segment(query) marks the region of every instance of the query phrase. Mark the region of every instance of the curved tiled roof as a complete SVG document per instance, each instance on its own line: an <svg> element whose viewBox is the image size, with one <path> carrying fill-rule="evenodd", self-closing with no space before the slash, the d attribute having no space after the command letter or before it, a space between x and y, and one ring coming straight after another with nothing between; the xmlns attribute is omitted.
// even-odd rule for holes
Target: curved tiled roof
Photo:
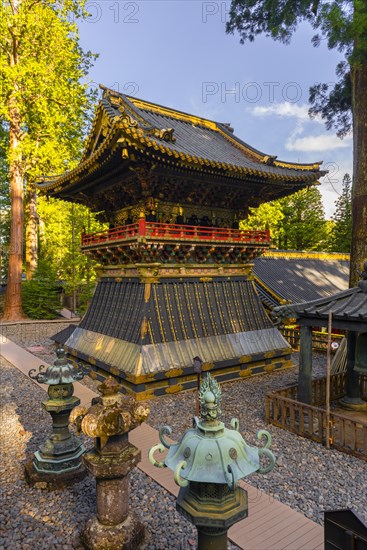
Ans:
<svg viewBox="0 0 367 550"><path fill-rule="evenodd" d="M269 309L287 302L300 303L327 297L334 293L348 288L349 272L349 260L346 255L344 256L330 254L325 257L321 257L316 253L299 253L293 257L285 254L269 256L265 255L255 260L254 271L256 286L262 300Z"/></svg>
<svg viewBox="0 0 367 550"><path fill-rule="evenodd" d="M301 187L315 183L325 173L320 170L321 161L313 164L301 164L279 161L273 156L265 154L251 147L233 134L228 124L219 123L118 93L105 88L103 97L99 105L91 131L87 139L85 152L78 166L64 175L50 179L44 179L37 186L47 191L58 190L73 186L80 179L87 176L107 162L116 147L124 148L127 159L133 150L168 163L198 171L208 171L212 174L219 173L223 176L240 179L250 176L261 178L265 181L272 180L295 184ZM102 140L100 131L103 124L105 125Z"/></svg>
<svg viewBox="0 0 367 550"><path fill-rule="evenodd" d="M356 323L361 326L357 329L361 331L367 330L367 281L362 281L358 286L332 295L328 297L299 304L291 304L278 307L273 310L272 316L275 318L295 317L298 319L307 319L316 321L320 321L320 324L326 324L328 320L329 312L332 313L333 324L339 322L339 328L353 329L348 323Z"/></svg>

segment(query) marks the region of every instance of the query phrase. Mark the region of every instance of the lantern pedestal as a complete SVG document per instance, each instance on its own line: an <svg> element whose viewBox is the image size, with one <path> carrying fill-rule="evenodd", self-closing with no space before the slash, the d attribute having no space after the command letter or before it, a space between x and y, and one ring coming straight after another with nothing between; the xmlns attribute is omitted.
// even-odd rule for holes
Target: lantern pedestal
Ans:
<svg viewBox="0 0 367 550"><path fill-rule="evenodd" d="M245 519L248 515L248 496L246 491L238 487L233 491L225 484L190 482L187 487L180 489L176 505L177 511L197 527L198 535L198 547L201 550L227 550L227 533L229 528L240 520Z"/></svg>
<svg viewBox="0 0 367 550"><path fill-rule="evenodd" d="M367 402L357 397L353 397L345 396L338 401L339 405L347 410L358 411L367 411Z"/></svg>
<svg viewBox="0 0 367 550"><path fill-rule="evenodd" d="M146 420L149 414L149 408L142 403L138 404L133 399L121 396L121 387L112 376L103 383L97 387L102 396L92 400L92 405L88 410L84 407L79 407L73 410L71 419L84 434L90 437L94 437L95 448L83 456L83 464L96 480L96 516L89 520L81 535L82 544L89 550L137 550L144 539L145 531L143 525L134 514L129 512L129 473L141 461L141 452L128 441L128 433Z"/></svg>
<svg viewBox="0 0 367 550"><path fill-rule="evenodd" d="M48 400L42 402L42 407L52 416L52 432L50 436L39 448L34 454L33 459L25 465L25 479L32 486L43 489L55 489L81 480L87 473L82 464L82 456L86 449L79 439L69 432L69 418L73 409L80 404L79 398L73 396L73 381L81 380L85 373L85 369L77 369L67 360L64 349L60 348L56 351L57 357L53 365L47 368L40 366L38 375L33 369L28 375L39 382L48 384Z"/></svg>
<svg viewBox="0 0 367 550"><path fill-rule="evenodd" d="M82 541L86 548L93 550L106 549L135 550L144 539L144 527L134 514L129 513L129 472L141 461L141 452L128 442L125 448L118 454L105 455L93 450L83 456L83 462L88 471L96 478L97 508L97 516L89 520L82 534ZM113 436L109 440L109 445L113 444Z"/></svg>

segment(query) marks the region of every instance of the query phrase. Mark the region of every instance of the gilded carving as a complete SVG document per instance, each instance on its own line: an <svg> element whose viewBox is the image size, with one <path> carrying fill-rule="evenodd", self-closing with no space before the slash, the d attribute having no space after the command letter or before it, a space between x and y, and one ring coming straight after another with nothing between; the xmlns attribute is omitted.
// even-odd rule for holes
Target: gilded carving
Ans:
<svg viewBox="0 0 367 550"><path fill-rule="evenodd" d="M183 370L181 369L170 369L170 370L166 372L166 377L169 378L174 378L182 375L183 374Z"/></svg>
<svg viewBox="0 0 367 550"><path fill-rule="evenodd" d="M244 377L251 376L252 373L250 368L246 368L248 369L240 370L241 371L239 373L240 377Z"/></svg>
<svg viewBox="0 0 367 550"><path fill-rule="evenodd" d="M176 385L167 387L165 391L168 395L169 394L177 393L183 390L184 388L182 384L178 384Z"/></svg>

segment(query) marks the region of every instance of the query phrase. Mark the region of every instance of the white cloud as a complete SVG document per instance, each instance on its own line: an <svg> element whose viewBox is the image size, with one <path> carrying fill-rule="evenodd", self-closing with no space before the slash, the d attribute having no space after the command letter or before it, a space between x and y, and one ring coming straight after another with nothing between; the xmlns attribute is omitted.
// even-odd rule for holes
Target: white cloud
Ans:
<svg viewBox="0 0 367 550"><path fill-rule="evenodd" d="M314 152L320 152L351 147L351 137L344 138L343 140L334 135L325 133L317 136L307 136L294 139L294 133L286 142L285 146L288 151Z"/></svg>
<svg viewBox="0 0 367 550"><path fill-rule="evenodd" d="M266 106L257 106L252 109L249 109L252 115L259 117L272 116L277 116L285 118L296 118L299 120L306 121L310 120L308 113L309 106L305 104L299 104L287 102L282 102L280 103L276 103ZM315 120L319 121L316 117Z"/></svg>
<svg viewBox="0 0 367 550"><path fill-rule="evenodd" d="M308 114L309 105L305 104L299 104L287 102L282 102L264 106L257 106L250 110L252 115L259 117L276 116L282 118L292 118L296 119L296 125L294 129L291 133L286 142L285 147L288 151L311 152L320 152L347 148L351 146L351 138L350 136L342 140L333 134L325 133L314 136L307 136L301 137L307 122L311 122L324 123L320 117L316 117L311 120Z"/></svg>

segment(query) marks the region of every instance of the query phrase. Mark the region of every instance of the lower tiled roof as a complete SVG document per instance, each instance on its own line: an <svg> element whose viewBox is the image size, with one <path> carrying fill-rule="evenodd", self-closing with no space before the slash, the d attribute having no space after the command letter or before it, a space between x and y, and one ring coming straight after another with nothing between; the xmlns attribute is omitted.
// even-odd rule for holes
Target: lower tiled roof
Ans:
<svg viewBox="0 0 367 550"><path fill-rule="evenodd" d="M113 279L104 278L98 285L91 304L80 325L81 328L142 345L207 337L271 328L271 324L253 288L253 283L242 278L234 279L229 282L225 278L207 282L192 280L178 282L173 279L161 280L160 284L152 284L150 296L146 301L144 285L137 280L117 282Z"/></svg>
<svg viewBox="0 0 367 550"><path fill-rule="evenodd" d="M279 257L269 257L263 256L255 260L254 271L257 289L261 299L267 307L272 308L286 302L299 303L326 297L334 293L348 288L349 272L349 260L333 259L313 259L309 257L302 259L301 253L298 257L292 258L283 256Z"/></svg>

